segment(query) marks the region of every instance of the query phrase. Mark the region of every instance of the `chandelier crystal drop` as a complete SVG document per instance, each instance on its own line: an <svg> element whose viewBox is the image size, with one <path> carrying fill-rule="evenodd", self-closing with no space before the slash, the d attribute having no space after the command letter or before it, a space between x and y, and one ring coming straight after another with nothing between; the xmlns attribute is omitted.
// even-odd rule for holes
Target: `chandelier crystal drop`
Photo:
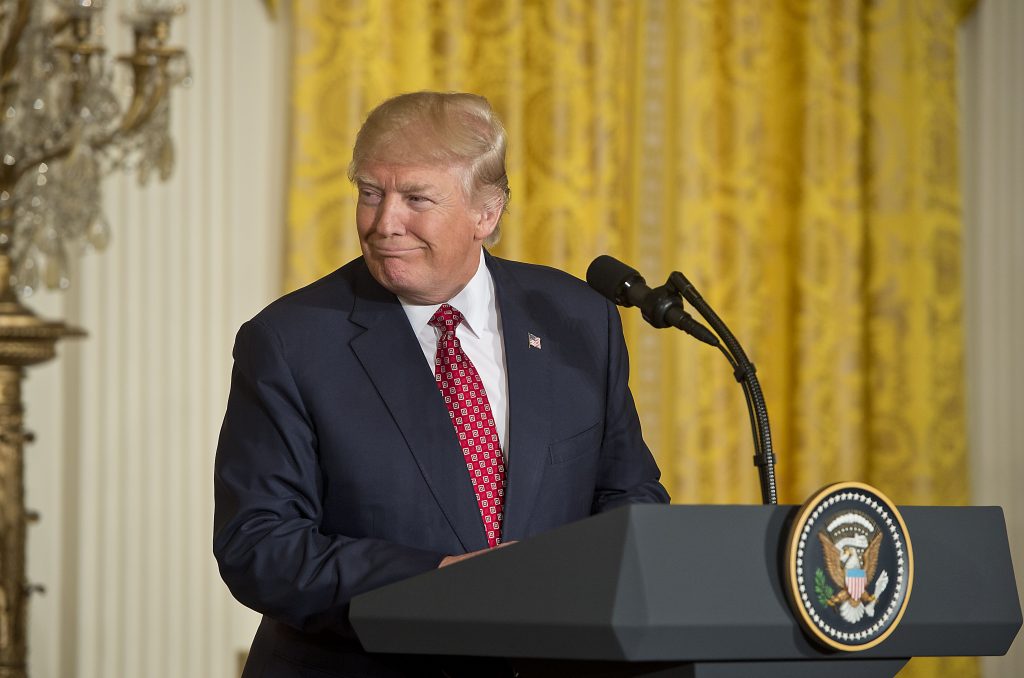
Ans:
<svg viewBox="0 0 1024 678"><path fill-rule="evenodd" d="M184 4L163 0L122 0L135 8L120 17L135 35L133 52L108 61L103 43L104 30L100 20L105 0L0 0L0 255L10 258L12 287L24 298L41 287L64 289L69 286L68 260L89 250L103 250L110 240L110 228L101 209L101 180L113 171L134 171L141 185L156 176L165 181L174 169L174 148L170 135L170 88L191 83L187 53L168 44L171 19L184 12Z"/></svg>

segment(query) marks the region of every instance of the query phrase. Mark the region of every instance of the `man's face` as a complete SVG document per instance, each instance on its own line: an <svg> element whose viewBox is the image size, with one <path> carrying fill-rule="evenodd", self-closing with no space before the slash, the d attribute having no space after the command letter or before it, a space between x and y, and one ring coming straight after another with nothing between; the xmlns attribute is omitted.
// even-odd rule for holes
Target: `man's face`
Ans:
<svg viewBox="0 0 1024 678"><path fill-rule="evenodd" d="M355 177L359 193L356 218L362 252L373 277L391 292L413 303L432 304L445 302L459 292L476 272L483 241L496 226L498 212L472 206L463 191L459 170L454 168L367 163Z"/></svg>

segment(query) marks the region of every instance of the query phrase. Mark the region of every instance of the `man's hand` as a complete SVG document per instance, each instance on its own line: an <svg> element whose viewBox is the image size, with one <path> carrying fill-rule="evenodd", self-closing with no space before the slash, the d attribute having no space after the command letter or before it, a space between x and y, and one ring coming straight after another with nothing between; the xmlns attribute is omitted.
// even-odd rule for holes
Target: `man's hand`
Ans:
<svg viewBox="0 0 1024 678"><path fill-rule="evenodd" d="M518 543L514 541L502 543L494 547L458 555L452 555L444 557L438 566L438 569L442 568L467 559L516 543Z"/></svg>

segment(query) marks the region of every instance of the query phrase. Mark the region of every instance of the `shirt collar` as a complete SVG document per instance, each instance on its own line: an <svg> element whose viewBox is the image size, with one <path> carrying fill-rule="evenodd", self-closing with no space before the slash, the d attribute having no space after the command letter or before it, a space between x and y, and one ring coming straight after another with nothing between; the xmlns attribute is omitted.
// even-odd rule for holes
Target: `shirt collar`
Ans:
<svg viewBox="0 0 1024 678"><path fill-rule="evenodd" d="M465 319L461 325L479 338L488 324L489 310L494 298L493 281L485 262L482 248L477 271L463 289L447 302L461 313ZM399 297L401 303L415 331L427 325L441 304L427 305L419 305L413 304Z"/></svg>

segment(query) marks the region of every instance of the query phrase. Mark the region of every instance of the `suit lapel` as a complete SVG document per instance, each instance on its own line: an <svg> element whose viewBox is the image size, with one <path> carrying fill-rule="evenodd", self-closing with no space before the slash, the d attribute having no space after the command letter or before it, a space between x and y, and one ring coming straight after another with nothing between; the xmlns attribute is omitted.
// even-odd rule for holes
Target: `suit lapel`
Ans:
<svg viewBox="0 0 1024 678"><path fill-rule="evenodd" d="M372 278L364 268L355 281L355 300L350 319L367 330L351 341L351 347L392 415L433 495L466 551L486 548L487 544L474 493L468 477L461 448L433 377L423 359L422 351L399 301Z"/></svg>
<svg viewBox="0 0 1024 678"><path fill-rule="evenodd" d="M544 348L545 324L532 314L529 297L508 272L501 262L487 254L486 260L493 278L500 311L504 342L508 387L509 427L509 441L506 494L503 524L503 540L509 541L524 538L529 523L530 513L548 461L549 419L551 410L550 395L550 351ZM540 338L540 348L530 346L530 334Z"/></svg>

